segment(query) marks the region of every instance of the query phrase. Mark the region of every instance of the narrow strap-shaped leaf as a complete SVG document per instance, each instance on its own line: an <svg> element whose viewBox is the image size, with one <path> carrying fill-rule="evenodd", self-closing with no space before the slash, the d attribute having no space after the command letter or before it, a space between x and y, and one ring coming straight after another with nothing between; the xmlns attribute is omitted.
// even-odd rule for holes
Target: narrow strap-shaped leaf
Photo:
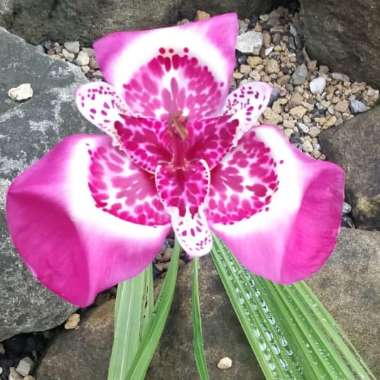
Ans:
<svg viewBox="0 0 380 380"><path fill-rule="evenodd" d="M332 379L376 379L352 345L344 335L332 317L307 285L301 282L291 286L281 286L253 275L243 268L239 264L220 240L215 239L212 257L230 300L251 346L267 379Z"/></svg>
<svg viewBox="0 0 380 380"><path fill-rule="evenodd" d="M180 246L176 240L172 257L159 295L142 339L139 344L137 352L133 360L128 373L124 380L143 380L157 347L166 323L172 303L175 290L176 280L178 271L178 267L180 252Z"/></svg>
<svg viewBox="0 0 380 380"><path fill-rule="evenodd" d="M153 267L154 266L150 265L145 272L146 280L145 278L145 283L146 289L145 287L144 297L142 305L142 326L140 330L140 341L146 332L147 327L154 309L154 295L153 272Z"/></svg>
<svg viewBox="0 0 380 380"><path fill-rule="evenodd" d="M193 259L192 286L192 312L193 334L193 347L196 365L197 367L200 380L209 380L209 378L204 350L204 344L202 332L201 314L200 309L199 286L199 269L200 265L198 256Z"/></svg>
<svg viewBox="0 0 380 380"><path fill-rule="evenodd" d="M261 292L255 285L253 278L245 276L245 273L236 261L218 239L215 239L212 254L213 260L229 298L245 334L252 349L267 380L268 379L304 379L301 367L294 353L291 349L276 320L269 310L267 304L263 298ZM315 377L306 378L309 380Z"/></svg>
<svg viewBox="0 0 380 380"><path fill-rule="evenodd" d="M148 302L147 297L153 297L152 294L147 293L149 278L152 274L152 269L150 265L146 270L133 279L124 282L118 285L115 309L115 326L113 347L110 362L108 376L108 380L125 380L132 361L129 359L134 357L137 351L139 345L142 327L144 322L144 303ZM153 298L149 302L150 304L153 300Z"/></svg>

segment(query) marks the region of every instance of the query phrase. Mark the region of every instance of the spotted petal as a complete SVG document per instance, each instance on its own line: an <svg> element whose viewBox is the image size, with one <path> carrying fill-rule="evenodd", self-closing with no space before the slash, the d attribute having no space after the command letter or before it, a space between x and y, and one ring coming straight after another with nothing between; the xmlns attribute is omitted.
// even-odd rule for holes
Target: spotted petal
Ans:
<svg viewBox="0 0 380 380"><path fill-rule="evenodd" d="M168 130L168 123L163 121L147 118L137 117L122 115L122 121L115 122L115 129L122 146L131 158L138 166L147 171L154 173L159 162L164 161L168 162L171 158L170 148L168 144L167 134Z"/></svg>
<svg viewBox="0 0 380 380"><path fill-rule="evenodd" d="M104 82L96 82L83 85L77 90L76 97L76 103L79 110L85 118L112 138L114 145L120 145L117 134L114 127L114 123L120 120L120 113L127 114L127 107L124 101L116 92L112 86Z"/></svg>
<svg viewBox="0 0 380 380"><path fill-rule="evenodd" d="M212 170L222 159L231 148L233 143L234 138L240 121L233 116L226 115L195 121L187 126L190 133L189 140L189 146L186 154L187 160L201 159L205 160L210 170Z"/></svg>
<svg viewBox="0 0 380 380"><path fill-rule="evenodd" d="M9 230L16 247L26 264L43 284L62 297L78 306L85 306L91 303L98 292L128 278L135 276L149 264L160 249L170 228L168 216L159 205L152 180L148 177L141 177L140 172L127 160L126 156L113 149L109 137L77 135L64 139L39 161L16 178L10 188L7 198L7 215Z"/></svg>
<svg viewBox="0 0 380 380"><path fill-rule="evenodd" d="M229 115L234 115L239 121L239 127L236 134L235 141L236 142L247 132L253 127L257 125L257 121L261 114L263 113L269 102L272 90L272 87L268 84L264 82L250 82L243 85L228 95L224 108L223 113Z"/></svg>
<svg viewBox="0 0 380 380"><path fill-rule="evenodd" d="M160 164L156 170L156 184L159 196L164 204L167 211L171 217L171 222L178 241L187 253L194 256L200 256L209 253L212 247L212 238L204 212L204 207L209 188L210 174L207 164L203 161L194 161L185 168L177 168L170 164Z"/></svg>
<svg viewBox="0 0 380 380"><path fill-rule="evenodd" d="M287 284L307 278L321 267L333 251L339 229L344 193L344 175L341 168L331 163L314 160L292 147L277 127L261 126L243 136L238 146L223 163L212 172L212 179L207 217L214 232L222 238L241 263L254 273L279 283Z"/></svg>
<svg viewBox="0 0 380 380"><path fill-rule="evenodd" d="M107 81L113 84L119 93L123 93L126 101L133 113L146 117L163 118L177 111L183 111L185 115L191 118L207 117L219 113L227 94L235 61L235 46L238 27L236 14L229 13L202 21L166 28L145 31L113 33L96 41L94 46L98 63Z"/></svg>

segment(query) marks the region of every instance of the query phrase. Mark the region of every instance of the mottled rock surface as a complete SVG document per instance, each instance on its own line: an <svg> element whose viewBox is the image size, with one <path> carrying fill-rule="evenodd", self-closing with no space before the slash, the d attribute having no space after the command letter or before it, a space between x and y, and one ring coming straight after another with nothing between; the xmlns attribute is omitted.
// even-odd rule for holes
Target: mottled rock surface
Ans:
<svg viewBox="0 0 380 380"><path fill-rule="evenodd" d="M376 232L348 229L343 228L335 253L321 272L316 275L308 282L345 331L376 375L380 375L378 360L380 353L377 343L380 338L378 308L379 310L379 298L376 292L380 285L379 266L380 262L380 234ZM223 289L209 256L201 258L200 286L201 308L206 357L211 379L225 380L248 379L265 380L251 351ZM101 306L82 315L81 322L78 330L66 331L57 337L48 350L37 373L37 380L104 380L111 349L112 339L113 301L109 301ZM192 348L191 301L191 265L187 265L180 271L173 305L164 334L147 375L147 380L189 380L198 379ZM232 360L232 367L227 370L221 370L217 366L221 359L227 357Z"/></svg>
<svg viewBox="0 0 380 380"><path fill-rule="evenodd" d="M380 283L380 231L368 231L343 228L335 251L325 267L308 282L352 342L374 374L376 378L380 378L380 318L379 314L380 306L380 297L379 293Z"/></svg>
<svg viewBox="0 0 380 380"><path fill-rule="evenodd" d="M0 2L0 24L8 29L32 42L37 43L47 37L60 41L79 40L89 42L111 31L150 28L173 24L182 17L192 18L198 8L214 14L237 10L244 18L268 10L271 4L271 0L224 0L220 1L212 0L158 0L154 1L134 0L83 0L79 1L69 0L7 0Z"/></svg>
<svg viewBox="0 0 380 380"><path fill-rule="evenodd" d="M210 376L212 379L225 380L240 379L265 380L245 338L211 262L210 256L202 259L200 282L201 305L203 322L203 332ZM113 301L109 301L100 307L82 316L82 321L78 330L65 332L58 336L48 350L37 373L37 380L105 380L111 350L113 327ZM197 371L193 357L192 340L191 301L191 265L187 265L180 271L173 306L159 348L154 358L146 379L164 380L192 380L198 378ZM227 370L220 370L217 366L220 359L227 356L233 360L232 367Z"/></svg>
<svg viewBox="0 0 380 380"><path fill-rule="evenodd" d="M103 380L107 378L108 366L113 340L113 331L114 301L110 300L100 306L86 312L82 315L81 322L78 329L74 330L67 330L61 333L52 343L43 359L35 377L39 380Z"/></svg>
<svg viewBox="0 0 380 380"><path fill-rule="evenodd" d="M76 109L74 98L75 88L86 80L78 67L51 59L46 56L36 52L35 48L17 37L0 28L0 44L1 48L0 61L0 274L0 341L18 333L45 330L61 324L74 310L73 306L63 301L39 284L23 265L18 255L13 248L7 233L4 211L6 190L12 179L33 162L63 137L67 135L85 131L88 125ZM11 88L22 83L31 83L34 93L32 98L20 103L9 99L7 92Z"/></svg>
<svg viewBox="0 0 380 380"><path fill-rule="evenodd" d="M205 352L209 373L211 379L226 380L246 379L255 380L261 380L265 379L252 352L217 274L209 255L201 258L200 281L200 294L203 334L205 345ZM187 265L181 272L176 291L175 300L167 326L159 348L153 360L151 368L146 378L148 380L191 380L199 378L193 356L192 339L191 292L191 265ZM229 357L233 362L232 367L227 370L221 370L216 366L223 357Z"/></svg>
<svg viewBox="0 0 380 380"><path fill-rule="evenodd" d="M353 216L357 226L368 229L380 229L380 114L380 105L371 110L361 114L339 126L322 132L319 137L323 153L325 153L328 159L339 164L345 169L346 175L346 190L349 202L353 207Z"/></svg>
<svg viewBox="0 0 380 380"><path fill-rule="evenodd" d="M344 0L326 0L322 1L308 0L301 0L301 14L304 26L306 46L311 55L322 63L330 66L333 70L342 72L351 75L352 79L359 81L366 81L373 85L380 86L380 26L379 22L380 16L380 2L376 0Z"/></svg>

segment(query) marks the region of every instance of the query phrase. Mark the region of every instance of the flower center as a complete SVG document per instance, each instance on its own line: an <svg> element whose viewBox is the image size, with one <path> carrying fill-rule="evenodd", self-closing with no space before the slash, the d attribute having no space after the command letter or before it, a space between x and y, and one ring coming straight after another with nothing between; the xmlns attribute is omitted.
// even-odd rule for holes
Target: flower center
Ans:
<svg viewBox="0 0 380 380"><path fill-rule="evenodd" d="M188 136L188 131L186 127L187 119L181 112L182 111L177 111L171 116L170 120L170 124L171 132L175 135L179 137L180 137L180 139L184 141Z"/></svg>
<svg viewBox="0 0 380 380"><path fill-rule="evenodd" d="M188 130L186 126L187 122L187 118L183 115L181 111L177 111L171 115L169 122L169 134L171 135L172 153L173 154L171 163L174 167L183 169L186 165L185 157L187 148L187 141L186 141L189 136Z"/></svg>

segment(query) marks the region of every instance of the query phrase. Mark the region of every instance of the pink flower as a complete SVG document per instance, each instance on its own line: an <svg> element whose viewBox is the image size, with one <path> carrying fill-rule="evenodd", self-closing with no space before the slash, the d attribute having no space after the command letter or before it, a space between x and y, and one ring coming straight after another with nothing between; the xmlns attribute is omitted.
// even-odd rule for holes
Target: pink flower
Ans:
<svg viewBox="0 0 380 380"><path fill-rule="evenodd" d="M108 135L77 135L65 138L40 160L15 179L9 190L7 201L8 225L14 242L25 262L43 284L72 303L82 306L90 304L99 291L139 274L154 258L172 228L182 247L192 256L208 254L212 246L212 231L223 240L244 266L255 273L282 284L287 284L306 278L321 267L333 250L340 224L344 178L342 170L334 164L312 159L291 146L278 128L266 125L254 127L270 98L271 87L264 83L249 83L228 95L228 90L235 61L234 57L237 32L237 18L235 14L226 14L209 20L150 31L113 33L95 42L95 50L99 64L109 84L100 82L84 85L77 91L77 104L83 115Z"/></svg>

